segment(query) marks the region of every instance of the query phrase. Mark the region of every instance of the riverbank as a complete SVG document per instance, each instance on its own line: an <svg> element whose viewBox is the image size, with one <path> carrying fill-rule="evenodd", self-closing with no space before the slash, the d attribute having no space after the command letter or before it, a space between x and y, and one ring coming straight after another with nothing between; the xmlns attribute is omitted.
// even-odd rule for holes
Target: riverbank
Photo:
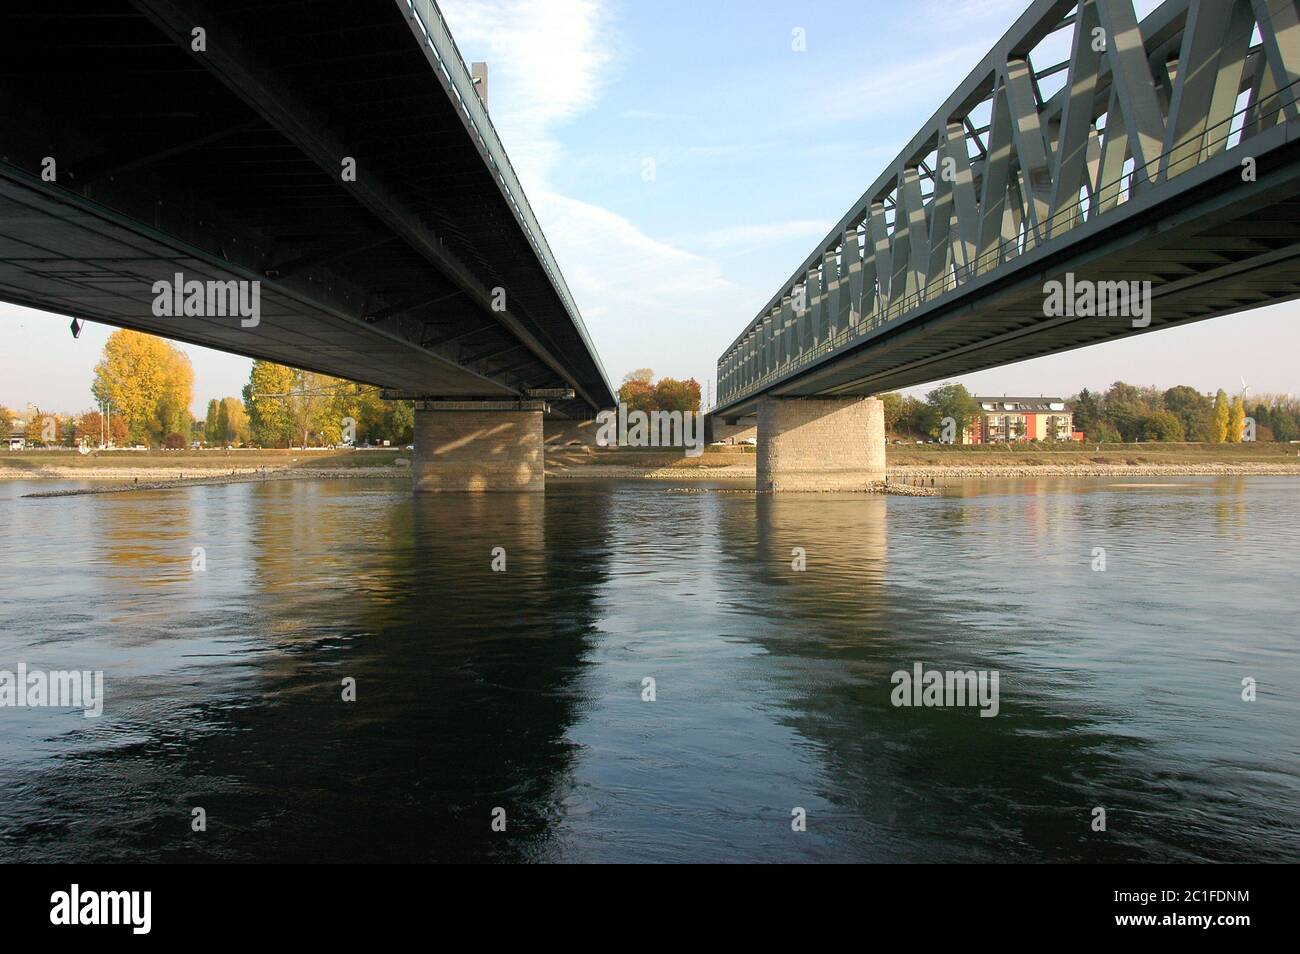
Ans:
<svg viewBox="0 0 1300 954"><path fill-rule="evenodd" d="M125 477L120 475L101 477L87 477L84 473L70 479L103 481L102 485L28 493L22 496L29 498L44 498L172 489L194 486L216 486L240 483L309 479L330 479L402 478L406 474L391 469L369 468L356 468L350 469L335 468L331 469L303 469L271 471L251 471L218 475L182 476L172 479L136 474Z"/></svg>
<svg viewBox="0 0 1300 954"><path fill-rule="evenodd" d="M990 445L975 447L890 444L887 449L888 482L902 484L934 480L1077 477L1300 476L1300 458L1292 445L1266 444L1208 445L1182 444L1102 445ZM93 481L112 485L91 489L96 492L285 479L398 479L409 476L412 451L390 449L97 452L84 455L72 450L32 451L0 454L0 480ZM679 450L594 448L582 446L547 446L545 463L547 479L752 482L755 477L755 447L746 445L707 447L705 453L690 458Z"/></svg>

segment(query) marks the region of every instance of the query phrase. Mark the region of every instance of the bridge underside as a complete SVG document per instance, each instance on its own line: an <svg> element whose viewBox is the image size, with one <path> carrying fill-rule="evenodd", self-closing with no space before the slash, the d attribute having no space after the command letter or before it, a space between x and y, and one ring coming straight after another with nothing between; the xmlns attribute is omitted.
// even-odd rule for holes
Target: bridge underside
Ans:
<svg viewBox="0 0 1300 954"><path fill-rule="evenodd" d="M941 299L906 320L881 326L820 363L793 373L783 381L720 407L716 413L730 422L757 414L760 396L871 395L1082 347L1300 298L1300 141L1300 123L1289 123L1268 131L1270 154L1259 160L1258 181L1244 182L1236 149L1190 174L1202 181L1168 202L1156 201L1110 220L1092 235L1084 225L1067 248L1027 254L1016 269L1006 269L949 300ZM1077 282L1152 282L1151 324L1137 329L1128 317L1047 317L1044 310L1046 282L1063 279L1069 271Z"/></svg>
<svg viewBox="0 0 1300 954"><path fill-rule="evenodd" d="M613 399L593 351L488 160L453 86L404 1L358 0L233 5L177 0L70 0L55 7L35 0L10 0L0 14L0 281L0 299L430 397L519 398L532 389L573 389L575 397L555 405L562 415L584 417ZM234 317L158 317L152 311L155 281L260 280L261 316L255 328ZM191 49L193 28L204 29L206 50ZM344 177L347 160L355 161L355 181Z"/></svg>

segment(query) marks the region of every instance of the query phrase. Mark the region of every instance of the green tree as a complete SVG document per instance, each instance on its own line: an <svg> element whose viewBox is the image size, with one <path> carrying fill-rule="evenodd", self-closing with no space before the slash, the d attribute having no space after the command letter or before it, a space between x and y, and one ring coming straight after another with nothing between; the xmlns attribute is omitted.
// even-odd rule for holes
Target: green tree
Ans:
<svg viewBox="0 0 1300 954"><path fill-rule="evenodd" d="M186 435L190 433L192 424L192 417L188 408L188 402L178 390L168 388L159 397L155 405L152 425L149 436L152 444L162 443L164 437L175 434Z"/></svg>
<svg viewBox="0 0 1300 954"><path fill-rule="evenodd" d="M1122 382L1114 382L1104 396L1104 416L1115 428L1125 441L1140 440L1145 419L1155 412L1164 409L1160 393L1154 389L1144 389Z"/></svg>
<svg viewBox="0 0 1300 954"><path fill-rule="evenodd" d="M1169 410L1158 410L1142 418L1140 422L1140 440L1151 441L1180 442L1185 439L1183 424L1179 417Z"/></svg>
<svg viewBox="0 0 1300 954"><path fill-rule="evenodd" d="M938 420L934 408L928 404L914 397L910 396L904 399L902 416L900 420L900 427L911 435L919 436L929 434L938 426Z"/></svg>
<svg viewBox="0 0 1300 954"><path fill-rule="evenodd" d="M925 401L932 411L930 426L926 431L936 437L941 436L944 418L952 417L956 424L956 440L960 443L962 432L980 416L982 409L962 384L945 384L927 393Z"/></svg>
<svg viewBox="0 0 1300 954"><path fill-rule="evenodd" d="M1117 428L1108 420L1102 419L1095 427L1093 432L1087 435L1089 441L1097 443L1122 443L1124 438Z"/></svg>
<svg viewBox="0 0 1300 954"><path fill-rule="evenodd" d="M1083 431L1088 439L1093 439L1097 426L1102 420L1103 410L1100 396L1084 388L1071 401L1073 412L1073 425L1075 430Z"/></svg>
<svg viewBox="0 0 1300 954"><path fill-rule="evenodd" d="M884 423L886 434L897 433L904 411L904 400L901 394L897 392L887 392L877 396L883 404Z"/></svg>
<svg viewBox="0 0 1300 954"><path fill-rule="evenodd" d="M208 402L204 424L204 442L210 446L218 446L221 442L218 427L219 403L217 399L212 399Z"/></svg>
<svg viewBox="0 0 1300 954"><path fill-rule="evenodd" d="M224 400L218 404L216 432L219 445L225 447L231 439L231 427L229 417L229 410Z"/></svg>
<svg viewBox="0 0 1300 954"><path fill-rule="evenodd" d="M1217 443L1225 442L1228 438L1228 434L1230 422L1230 412L1228 399L1224 389L1219 389L1214 400L1212 424L1212 442Z"/></svg>
<svg viewBox="0 0 1300 954"><path fill-rule="evenodd" d="M1213 433L1213 404L1207 396L1188 386L1176 386L1165 391L1163 397L1164 408L1178 417L1182 425L1185 440L1204 442L1212 441Z"/></svg>

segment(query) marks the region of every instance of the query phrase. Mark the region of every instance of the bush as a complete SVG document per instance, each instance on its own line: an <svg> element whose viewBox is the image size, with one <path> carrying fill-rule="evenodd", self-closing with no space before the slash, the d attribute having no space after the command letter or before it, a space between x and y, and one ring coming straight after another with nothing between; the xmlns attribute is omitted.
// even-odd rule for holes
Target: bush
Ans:
<svg viewBox="0 0 1300 954"><path fill-rule="evenodd" d="M166 435L162 445L165 449L184 449L187 445L185 437L179 433L173 432Z"/></svg>

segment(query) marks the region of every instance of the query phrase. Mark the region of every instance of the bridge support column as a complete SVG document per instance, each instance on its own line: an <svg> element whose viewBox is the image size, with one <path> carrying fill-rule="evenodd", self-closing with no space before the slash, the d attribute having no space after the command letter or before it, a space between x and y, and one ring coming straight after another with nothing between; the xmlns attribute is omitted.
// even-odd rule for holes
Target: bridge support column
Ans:
<svg viewBox="0 0 1300 954"><path fill-rule="evenodd" d="M414 492L540 492L544 490L543 412L545 401L429 400L415 402L413 485Z"/></svg>
<svg viewBox="0 0 1300 954"><path fill-rule="evenodd" d="M758 492L866 490L885 479L885 441L883 403L877 398L831 397L788 398L765 396L759 399L757 421L757 488Z"/></svg>

